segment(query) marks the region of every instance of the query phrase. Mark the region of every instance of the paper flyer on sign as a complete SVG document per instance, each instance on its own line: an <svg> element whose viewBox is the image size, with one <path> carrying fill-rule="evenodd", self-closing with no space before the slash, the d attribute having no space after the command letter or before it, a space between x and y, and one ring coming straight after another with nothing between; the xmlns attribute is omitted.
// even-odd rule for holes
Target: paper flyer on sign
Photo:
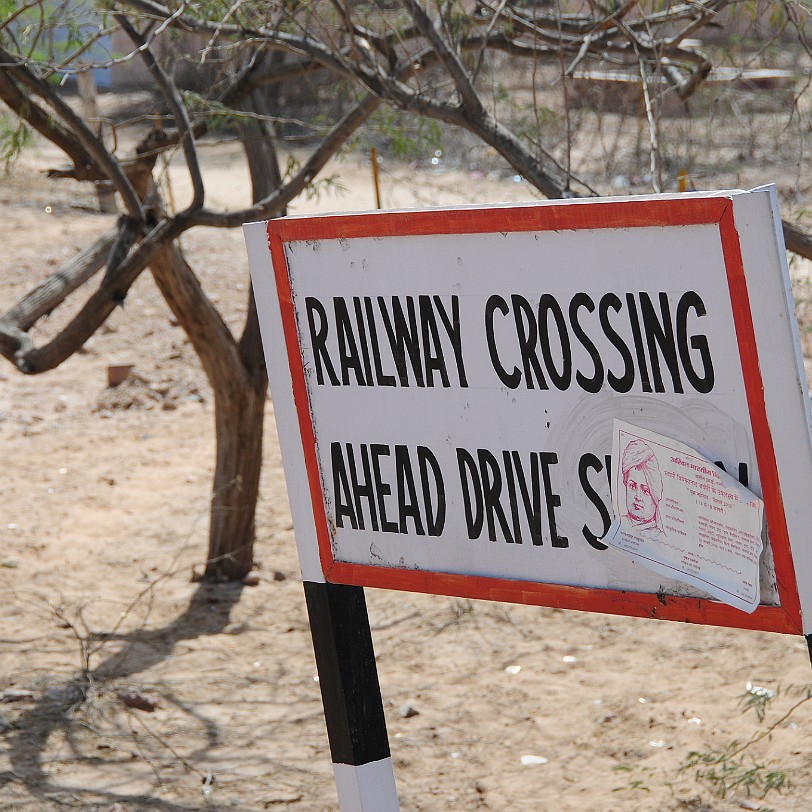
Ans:
<svg viewBox="0 0 812 812"><path fill-rule="evenodd" d="M692 449L677 441L615 419L613 430L611 484L615 520L603 541L648 569L699 588L721 601L749 613L759 605L759 560L762 550L763 502L731 476Z"/></svg>

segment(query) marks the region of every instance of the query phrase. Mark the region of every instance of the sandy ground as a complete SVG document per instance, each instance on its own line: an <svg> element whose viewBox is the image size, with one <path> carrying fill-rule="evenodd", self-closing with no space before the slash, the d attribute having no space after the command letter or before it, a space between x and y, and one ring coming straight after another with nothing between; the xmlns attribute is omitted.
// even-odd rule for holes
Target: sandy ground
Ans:
<svg viewBox="0 0 812 812"><path fill-rule="evenodd" d="M62 809L125 810L287 809L305 812L338 808L270 400L256 550L262 580L257 587L201 586L191 579L203 562L214 441L211 396L193 353L146 273L117 313L79 355L40 379L26 379L7 365L0 367L0 494L0 809L27 812ZM719 812L742 809L812 810L812 702L779 721L812 682L806 643L794 637L370 590L367 596L403 811L522 810L597 812ZM0 307L4 308L108 225L109 217L91 213L94 200L85 187L46 182L37 171L53 157L43 151L27 157L13 177L0 180L2 259ZM528 199L526 184L465 172L416 172L401 166L383 176L386 205ZM184 248L210 294L234 326L244 317L248 280L241 233L205 231L184 238ZM691 752L721 751L776 722L774 732L743 755L745 766L785 771L789 784L782 793L748 797L743 785L722 799L690 769L679 771ZM215 202L229 204L245 193L245 176L236 147L224 145L205 153ZM367 167L348 160L334 168L351 192L298 206L296 210L370 208L374 201ZM763 724L739 705L748 685L779 691ZM109 363L134 363L144 383L123 393L105 390ZM117 697L132 688L158 700L153 713L126 708ZM83 702L78 687L84 674L92 687ZM179 169L174 191L185 194Z"/></svg>

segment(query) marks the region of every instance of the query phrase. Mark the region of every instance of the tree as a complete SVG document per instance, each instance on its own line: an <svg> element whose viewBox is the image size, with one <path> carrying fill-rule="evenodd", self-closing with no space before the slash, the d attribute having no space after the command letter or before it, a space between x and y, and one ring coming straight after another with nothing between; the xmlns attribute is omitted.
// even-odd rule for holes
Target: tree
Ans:
<svg viewBox="0 0 812 812"><path fill-rule="evenodd" d="M253 297L240 336L233 335L182 253L178 240L185 231L201 226L228 228L282 214L290 200L311 189L327 163L382 106L462 129L497 152L514 171L550 199L595 193L573 168L573 142L568 91L572 77L586 66L613 66L639 76L654 188L659 191L663 169L659 112L663 97L691 98L700 92L712 69L711 59L696 45L695 36L734 6L733 0L705 0L648 7L634 0L604 6L596 1L576 13L526 0L453 0L425 5L419 0L295 0L291 2L112 0L80 2L29 0L21 5L0 0L0 98L19 120L6 139L7 157L12 157L31 129L58 146L71 165L51 170L51 177L113 184L124 210L117 224L0 316L0 353L25 374L42 374L71 357L125 299L133 282L147 267L195 350L214 391L217 450L206 576L240 578L252 567L255 511L261 464L262 415L267 381ZM129 152L108 147L99 132L70 105L53 80L91 70L93 49L114 31L127 36L128 52L100 59L106 65L142 60L167 113L168 125L154 128ZM215 115L239 128L253 185L253 203L238 212L209 209L197 147ZM280 121L303 118L299 108L284 109L280 91L304 80L327 83L335 100L327 126L313 113L303 121L312 141L308 159L281 172L277 153ZM180 150L194 190L190 204L178 213L168 210L153 176L159 155ZM530 72L531 126L506 118L498 89L498 72L506 59ZM75 316L51 341L37 347L29 334L33 326L96 275L101 279ZM537 93L540 87L555 88L566 132L557 143ZM784 223L789 249L812 258L812 238L798 227ZM785 6L782 18L803 43L803 7Z"/></svg>

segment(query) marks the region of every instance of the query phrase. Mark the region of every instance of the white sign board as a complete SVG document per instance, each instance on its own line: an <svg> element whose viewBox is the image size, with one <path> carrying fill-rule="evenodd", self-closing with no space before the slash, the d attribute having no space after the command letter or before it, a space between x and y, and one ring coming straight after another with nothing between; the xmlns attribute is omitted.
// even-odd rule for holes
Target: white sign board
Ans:
<svg viewBox="0 0 812 812"><path fill-rule="evenodd" d="M812 590L795 579L812 566L807 530L812 524L812 455L808 401L777 210L771 190L640 198L554 202L514 206L279 219L246 227L249 254L304 579L373 586L800 633L812 615ZM676 440L722 467L764 501L767 530L759 563L760 606L751 614L721 602L693 585L654 572L601 542L614 517L610 487L614 419Z"/></svg>

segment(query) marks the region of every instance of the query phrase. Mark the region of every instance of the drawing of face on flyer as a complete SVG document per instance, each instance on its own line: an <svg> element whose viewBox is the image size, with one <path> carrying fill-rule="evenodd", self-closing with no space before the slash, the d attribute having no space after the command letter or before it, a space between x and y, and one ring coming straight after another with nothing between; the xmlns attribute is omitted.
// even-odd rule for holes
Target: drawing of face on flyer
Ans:
<svg viewBox="0 0 812 812"><path fill-rule="evenodd" d="M614 521L603 541L628 556L637 563L659 574L699 588L721 601L749 613L754 611L759 602L759 561L762 550L763 502L732 477L694 450L677 441L614 419L612 455L612 485Z"/></svg>
<svg viewBox="0 0 812 812"><path fill-rule="evenodd" d="M635 534L651 540L660 540L664 535L659 509L663 493L662 476L657 458L651 447L644 440L634 439L627 443L622 453L621 464L622 481L625 489L625 518Z"/></svg>

